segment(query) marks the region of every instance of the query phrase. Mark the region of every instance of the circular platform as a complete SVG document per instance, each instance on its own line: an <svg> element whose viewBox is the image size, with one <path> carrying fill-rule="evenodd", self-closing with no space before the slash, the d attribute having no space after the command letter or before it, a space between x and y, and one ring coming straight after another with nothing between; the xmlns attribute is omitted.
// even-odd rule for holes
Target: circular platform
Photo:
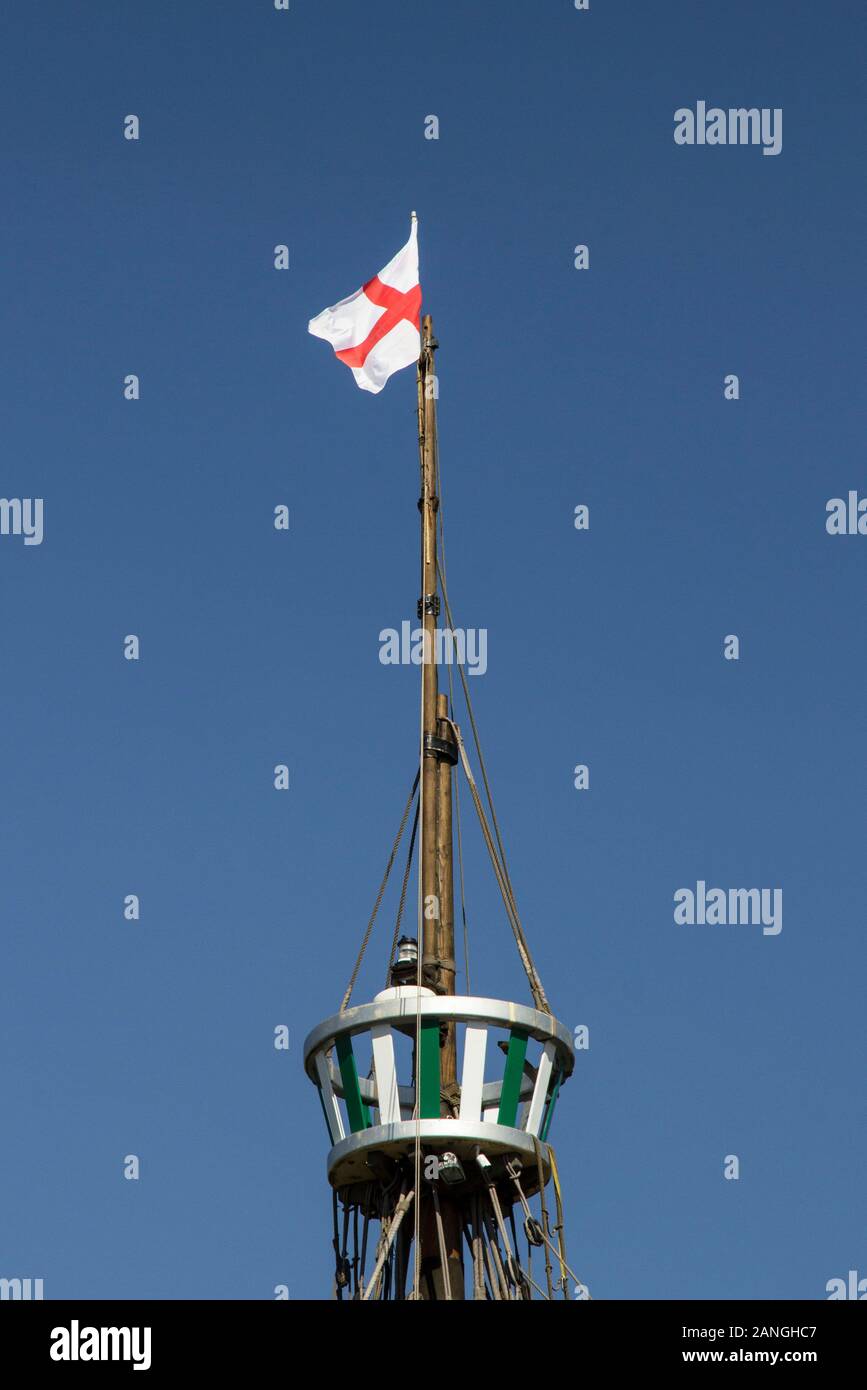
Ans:
<svg viewBox="0 0 867 1390"><path fill-rule="evenodd" d="M454 1191L461 1195L483 1188L485 1181L476 1157L480 1153L490 1162L492 1175L496 1179L506 1175L505 1160L517 1157L521 1162L523 1188L526 1195L532 1195L539 1187L539 1173L534 1137L519 1129L490 1123L469 1124L444 1118L439 1120L405 1121L398 1124L372 1127L338 1142L328 1154L328 1178L333 1187L341 1187L372 1181L383 1172L382 1156L394 1163L413 1158L417 1135L425 1156L452 1153L461 1161L465 1176L464 1182L454 1184ZM551 1170L547 1144L539 1143L543 1182L547 1185Z"/></svg>

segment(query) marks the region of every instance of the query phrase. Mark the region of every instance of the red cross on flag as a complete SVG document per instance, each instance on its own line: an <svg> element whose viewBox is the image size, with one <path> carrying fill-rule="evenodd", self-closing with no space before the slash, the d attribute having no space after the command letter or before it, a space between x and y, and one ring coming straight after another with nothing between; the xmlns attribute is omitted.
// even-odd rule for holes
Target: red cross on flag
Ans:
<svg viewBox="0 0 867 1390"><path fill-rule="evenodd" d="M378 394L393 373L417 361L421 350L420 329L421 291L418 266L417 217L413 211L409 240L387 266L352 295L310 320L308 332L331 343L337 357L351 369L359 388Z"/></svg>

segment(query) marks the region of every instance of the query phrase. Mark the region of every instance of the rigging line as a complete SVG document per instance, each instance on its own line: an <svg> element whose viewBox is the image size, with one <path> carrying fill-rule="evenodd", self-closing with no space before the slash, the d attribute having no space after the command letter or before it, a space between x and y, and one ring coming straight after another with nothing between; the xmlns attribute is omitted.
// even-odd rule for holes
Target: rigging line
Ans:
<svg viewBox="0 0 867 1390"><path fill-rule="evenodd" d="M585 1290L589 1299L592 1297L587 1286L574 1271L564 1260L561 1252L558 1252L550 1241L545 1237L546 1242L551 1248L556 1258L560 1261L564 1271L561 1282L565 1299L568 1301L568 1281L566 1277L567 1274L575 1281L576 1285Z"/></svg>
<svg viewBox="0 0 867 1390"><path fill-rule="evenodd" d="M517 1276L519 1276L519 1282L524 1273L520 1260L517 1230L514 1215L514 1206L510 1206L508 1211L509 1223L512 1239L512 1243L514 1251L514 1263Z"/></svg>
<svg viewBox="0 0 867 1390"><path fill-rule="evenodd" d="M497 1240L496 1226L493 1218L486 1208L482 1214L482 1221L487 1232L488 1246L491 1252L491 1257L496 1268L502 1290L502 1301L512 1301L511 1291L503 1264Z"/></svg>
<svg viewBox="0 0 867 1390"><path fill-rule="evenodd" d="M394 1240L399 1230L408 1206L412 1203L415 1195L413 1191L408 1191L404 1188L403 1193L396 1205L387 1232L383 1229L382 1246L378 1253L376 1263L372 1272L370 1281L361 1301L369 1301L382 1271Z"/></svg>
<svg viewBox="0 0 867 1390"><path fill-rule="evenodd" d="M359 1282L359 1296L364 1293L364 1280L367 1252L371 1205L373 1196L373 1184L369 1183L367 1187L364 1208L364 1218L360 1259Z"/></svg>
<svg viewBox="0 0 867 1390"><path fill-rule="evenodd" d="M504 1265L511 1283L517 1290L520 1286L517 1257L513 1256L512 1249L501 1206L494 1181L486 1180L486 1188L494 1213L496 1224L503 1242L505 1252Z"/></svg>
<svg viewBox="0 0 867 1390"><path fill-rule="evenodd" d="M341 1255L339 1237L339 1215L337 1190L334 1189L332 1195L333 1229L332 1245L335 1253L335 1291L334 1295L337 1300L342 1300L341 1267Z"/></svg>
<svg viewBox="0 0 867 1390"><path fill-rule="evenodd" d="M502 1286L499 1279L499 1270L495 1265L491 1251L490 1240L483 1237L482 1242L483 1256L492 1293L492 1301L503 1301L508 1298L508 1290L504 1296Z"/></svg>
<svg viewBox="0 0 867 1390"><path fill-rule="evenodd" d="M421 1067L421 1010L423 919L422 855L420 853L418 869L418 906L416 991L414 1107L415 1129L414 1156L414 1190L416 1194L413 1213L414 1227L413 1295L416 1300L420 1299L421 1186L421 1140L420 1117ZM422 691L422 705L420 741L420 764L424 754L424 699ZM420 783L419 800L420 815L423 815L424 786L422 778Z"/></svg>
<svg viewBox="0 0 867 1390"><path fill-rule="evenodd" d="M353 1259L352 1263L353 1271L353 1297L357 1300L359 1292L359 1256L358 1227L359 1209L357 1204L353 1204Z"/></svg>
<svg viewBox="0 0 867 1390"><path fill-rule="evenodd" d="M402 1229L396 1240L395 1255L396 1263L394 1301L406 1301L406 1276L407 1254L406 1231Z"/></svg>
<svg viewBox="0 0 867 1390"><path fill-rule="evenodd" d="M529 959L529 948L521 926L517 905L505 858L505 852L488 779L466 677L461 664L459 670L474 741L496 836L499 855L494 851L484 820L480 797L470 776L462 742L460 746L465 770L471 783L471 789L498 879L502 876L501 890L508 915L511 909L514 930L521 951L521 942ZM538 990L538 995L531 978L531 990L538 1007L551 1012L540 977L530 961ZM454 631L454 621L448 597L445 573L438 566L449 627Z"/></svg>
<svg viewBox="0 0 867 1390"><path fill-rule="evenodd" d="M348 1257L349 1229L351 1210L350 1205L344 1201L343 1213L342 1255L341 1259L346 1288L348 1292L350 1288L351 1270L351 1263Z"/></svg>
<svg viewBox="0 0 867 1390"><path fill-rule="evenodd" d="M437 1183L433 1183L431 1189L435 1214L440 1260L443 1276L446 1301L452 1301L450 1270Z"/></svg>
<svg viewBox="0 0 867 1390"><path fill-rule="evenodd" d="M485 841L520 956L536 1006L550 1015L551 1011L542 983L532 959L529 946L522 928L513 897L507 890L503 870L498 858L479 793L472 772L460 730L453 720L448 720L458 745L462 765L466 775Z"/></svg>
<svg viewBox="0 0 867 1390"><path fill-rule="evenodd" d="M461 907L465 969L466 991L468 995L472 993L471 987L469 957L469 938L466 905L459 790L459 780L456 775L453 780L456 829L458 852ZM438 515L439 547L437 565L438 572L442 578L444 597L446 591L445 582L446 564L442 492L442 484L439 463L438 438L437 436L434 460L437 497L439 498ZM448 675L450 712L453 719L455 712L454 680L451 661L448 663Z"/></svg>
<svg viewBox="0 0 867 1390"><path fill-rule="evenodd" d="M478 1232L477 1207L478 1198L474 1195L470 1200L469 1207L465 1217L467 1236L471 1251L473 1262L473 1300L481 1301L486 1299L486 1292L484 1282L483 1256L481 1245L481 1238Z"/></svg>
<svg viewBox="0 0 867 1390"><path fill-rule="evenodd" d="M547 1145L551 1166L551 1175L554 1186L558 1223L554 1228L557 1232L559 1249L555 1248L548 1235L543 1232L545 1243L555 1255L561 1265L561 1278L560 1282L565 1297L568 1301L568 1287L567 1274L587 1293L588 1299L592 1299L588 1287L568 1264L565 1257L565 1248L562 1193L556 1159L552 1145ZM540 1141L534 1135L534 1142L541 1181L543 1176ZM548 1224L544 1201L544 1187L541 1187L542 1202L546 1225Z"/></svg>
<svg viewBox="0 0 867 1390"><path fill-rule="evenodd" d="M393 843L388 862L351 977L340 1008L340 1014L345 1012L352 994L362 962L384 894L419 782L419 775L417 771L403 814L397 834Z"/></svg>
<svg viewBox="0 0 867 1390"><path fill-rule="evenodd" d="M414 1163L414 1189L416 1197L414 1204L413 1299L420 1300L421 1186L421 1138L420 1134L421 1000L423 941L423 855L420 852L418 868L417 931L417 978L415 1038L414 1118L415 1122ZM425 593L424 508L427 503L427 479L424 459L426 428L424 402L424 381L430 354L426 348L422 347L417 367L418 437L422 500L422 543L420 553L420 575L419 592L422 597L422 613ZM424 669L422 665L418 746L419 810L422 825L424 825Z"/></svg>
<svg viewBox="0 0 867 1390"><path fill-rule="evenodd" d="M386 1224L391 1218L392 1210L387 1200L380 1194L378 1198L376 1218L380 1223L380 1232L376 1244L374 1255L374 1268L376 1269L380 1254L385 1251L387 1229ZM372 1297L370 1292L375 1282L372 1276L371 1280L366 1289L362 1290L362 1302Z"/></svg>
<svg viewBox="0 0 867 1390"><path fill-rule="evenodd" d="M548 1295L541 1288L537 1282L533 1279L531 1274L526 1271L523 1271L532 1287L536 1289L545 1301L550 1301Z"/></svg>
<svg viewBox="0 0 867 1390"><path fill-rule="evenodd" d="M469 957L469 936L466 906L463 853L459 790L459 780L456 776L453 781L459 868L459 876L463 937L466 991L468 995L472 994ZM449 674L450 698L453 709L453 684L450 670Z"/></svg>
<svg viewBox="0 0 867 1390"><path fill-rule="evenodd" d="M545 1233L550 1234L550 1224L545 1193L545 1180L540 1141L534 1135L534 1146L536 1157L542 1220L541 1227ZM545 1248L546 1280L549 1299L553 1300L553 1292L552 1267L549 1247L547 1242Z"/></svg>
<svg viewBox="0 0 867 1390"><path fill-rule="evenodd" d="M389 985L391 976L391 967L394 961L397 949L400 929L403 916L419 821L419 808L417 805L413 823L400 895L394 932L389 959L389 964L385 983L386 989Z"/></svg>
<svg viewBox="0 0 867 1390"><path fill-rule="evenodd" d="M579 1278L566 1262L565 1237L565 1231L563 1211L562 1192L554 1147L549 1143L548 1147L551 1164L552 1177L554 1185L558 1222L557 1231L560 1263L562 1268L566 1270L579 1287L583 1288L587 1294L588 1299L592 1299L589 1289L584 1281ZM564 1297L569 1297L564 1276L563 1280L564 1290Z"/></svg>
<svg viewBox="0 0 867 1390"><path fill-rule="evenodd" d="M507 866L504 846L494 805L473 708L466 676L462 664L458 663L458 667L470 722L486 795L490 809L501 859L503 863L504 873L511 893L513 892ZM445 569L438 566L440 577L442 583L444 604L450 629L454 630L454 621L448 594Z"/></svg>

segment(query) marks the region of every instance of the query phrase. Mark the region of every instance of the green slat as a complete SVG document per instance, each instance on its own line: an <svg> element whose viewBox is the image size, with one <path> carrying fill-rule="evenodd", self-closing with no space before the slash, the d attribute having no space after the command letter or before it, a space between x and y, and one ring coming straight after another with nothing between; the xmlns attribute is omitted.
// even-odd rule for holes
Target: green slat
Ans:
<svg viewBox="0 0 867 1390"><path fill-rule="evenodd" d="M528 1034L517 1029L512 1029L510 1036L498 1115L497 1123L515 1128L521 1083L528 1042Z"/></svg>
<svg viewBox="0 0 867 1390"><path fill-rule="evenodd" d="M555 1074L555 1080L551 1093L540 1136L541 1143L546 1141L550 1126L563 1075L562 1071L558 1069Z"/></svg>
<svg viewBox="0 0 867 1390"><path fill-rule="evenodd" d="M420 1049L420 1081L419 1112L420 1118L431 1118L438 1119L440 1115L440 1028L439 1021L424 1021L421 1026Z"/></svg>
<svg viewBox="0 0 867 1390"><path fill-rule="evenodd" d="M344 1034L336 1039L336 1048L350 1127L353 1134L372 1125L370 1112L361 1095L356 1064L353 1051L351 1038Z"/></svg>

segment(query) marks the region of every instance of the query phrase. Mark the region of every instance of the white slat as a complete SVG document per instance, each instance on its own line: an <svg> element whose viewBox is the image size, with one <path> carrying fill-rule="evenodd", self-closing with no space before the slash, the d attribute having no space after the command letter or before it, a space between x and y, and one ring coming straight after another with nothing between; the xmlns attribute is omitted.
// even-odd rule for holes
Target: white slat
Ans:
<svg viewBox="0 0 867 1390"><path fill-rule="evenodd" d="M327 1063L325 1051L321 1050L316 1055L315 1062L322 1100L326 1115L326 1119L333 1145L346 1137L341 1111L332 1084Z"/></svg>
<svg viewBox="0 0 867 1390"><path fill-rule="evenodd" d="M555 1044L549 1041L545 1045L540 1061L534 1089L530 1104L525 1128L527 1133L533 1134L538 1137L541 1124L556 1052Z"/></svg>
<svg viewBox="0 0 867 1390"><path fill-rule="evenodd" d="M400 1123L401 1117L392 1029L387 1025L378 1025L371 1028L372 1048L377 1090L377 1097L381 1124L386 1125Z"/></svg>
<svg viewBox="0 0 867 1390"><path fill-rule="evenodd" d="M487 1039L487 1027L467 1024L465 1031L463 1064L461 1084L461 1095L459 1117L461 1121L478 1122L481 1116L482 1099Z"/></svg>

